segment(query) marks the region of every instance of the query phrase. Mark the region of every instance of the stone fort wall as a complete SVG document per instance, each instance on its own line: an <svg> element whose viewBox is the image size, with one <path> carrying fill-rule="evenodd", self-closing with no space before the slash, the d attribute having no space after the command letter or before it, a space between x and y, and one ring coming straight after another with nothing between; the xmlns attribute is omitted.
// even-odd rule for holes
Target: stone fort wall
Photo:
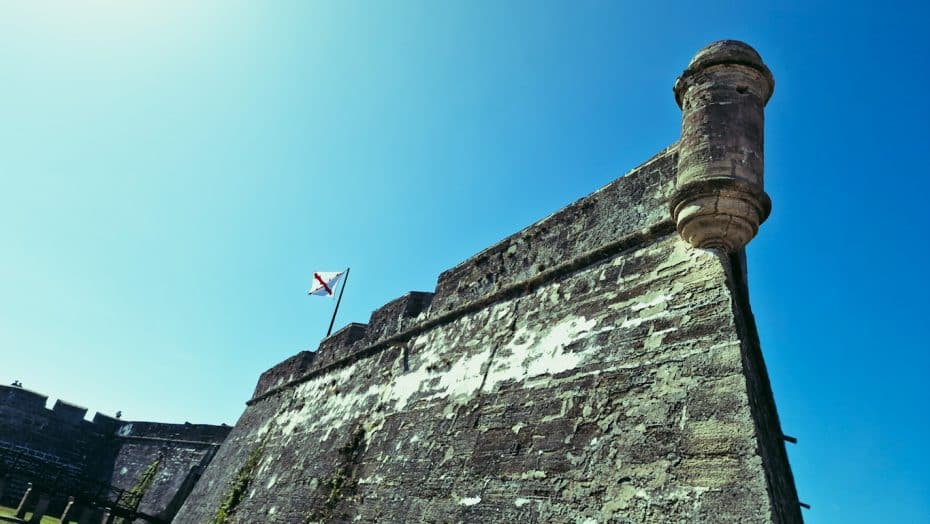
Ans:
<svg viewBox="0 0 930 524"><path fill-rule="evenodd" d="M87 409L57 399L51 410L47 408L48 396L19 387L1 385L0 392L0 452L8 457L25 455L46 465L72 474L91 478L127 491L136 487L144 474L151 470L154 475L143 495L138 509L144 513L169 520L175 513L231 428L223 426L122 421L96 412L92 420L86 420ZM6 477L0 500L0 504L15 507L31 479L28 473L1 471L0 476ZM69 495L68 486L58 486L52 496L49 514L59 514Z"/></svg>
<svg viewBox="0 0 930 524"><path fill-rule="evenodd" d="M675 95L683 110L682 140L607 186L442 273L434 293L412 292L375 311L367 324L352 324L323 341L316 352L302 352L263 373L239 421L176 517L178 523L235 522L299 523L318 522L802 522L800 509L749 304L743 249L771 208L762 188L762 110L774 84L760 57L743 43L724 41L702 49L676 83Z"/></svg>

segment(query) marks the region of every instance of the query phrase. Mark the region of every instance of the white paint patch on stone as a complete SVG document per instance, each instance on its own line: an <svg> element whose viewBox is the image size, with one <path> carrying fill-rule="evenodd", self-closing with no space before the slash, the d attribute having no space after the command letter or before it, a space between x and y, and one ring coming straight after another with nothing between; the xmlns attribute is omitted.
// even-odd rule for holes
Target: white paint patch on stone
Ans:
<svg viewBox="0 0 930 524"><path fill-rule="evenodd" d="M261 457L258 463L258 468L256 471L256 476L263 476L268 469L281 457L279 456L272 456L266 455Z"/></svg>
<svg viewBox="0 0 930 524"><path fill-rule="evenodd" d="M463 356L453 363L449 369L442 369L442 364L438 359L439 353L434 346L423 352L424 361L416 369L398 377L393 382L390 395L391 399L395 401L395 408L399 410L407 406L414 394L424 394L423 398L431 400L437 398L471 396L480 386L482 378L481 367L490 357L490 348L476 354ZM434 386L430 387L429 391L424 391L425 386L438 375L426 369L434 366L439 368L439 382Z"/></svg>
<svg viewBox="0 0 930 524"><path fill-rule="evenodd" d="M679 486L662 497L666 500L675 501L689 501L700 497L710 489L709 487L689 486Z"/></svg>
<svg viewBox="0 0 930 524"><path fill-rule="evenodd" d="M491 391L497 384L509 380L522 380L532 377L547 374L552 375L578 367L587 356L585 352L566 352L565 348L570 344L592 333L596 320L588 320L583 317L577 317L566 319L540 334L535 330L520 328L509 343L498 350L495 360L485 382L484 391Z"/></svg>
<svg viewBox="0 0 930 524"><path fill-rule="evenodd" d="M669 301L674 295L668 294L659 294L650 298L644 302L640 302L633 305L631 309L634 311L638 311L658 305Z"/></svg>
<svg viewBox="0 0 930 524"><path fill-rule="evenodd" d="M460 498L458 503L463 506L472 506L477 504L481 502L481 497L471 497L469 498Z"/></svg>
<svg viewBox="0 0 930 524"><path fill-rule="evenodd" d="M273 428L276 436L291 437L295 432L302 433L309 431L322 431L321 441L327 439L331 431L338 428L351 419L367 405L375 402L383 386L373 385L363 392L344 391L336 392L329 386L334 380L338 387L350 383L352 376L357 370L357 365L353 365L299 385L295 388L294 397L303 400L303 406L296 410L285 410L269 420L264 426L257 431L258 436Z"/></svg>
<svg viewBox="0 0 930 524"><path fill-rule="evenodd" d="M333 431L340 430L360 413L369 411L377 404L394 404L394 410L404 410L416 395L426 400L449 397L457 398L464 404L480 386L483 375L482 366L490 357L491 343L486 344L487 348L477 354L465 355L450 363L449 351L436 350L474 345L485 341L464 338L475 323L488 324L488 317L483 314L458 320L456 329L439 329L412 341L413 352L419 359L414 369L398 376L389 382L376 381L365 390L338 389L352 383L354 375L360 372L360 364L356 363L298 385L289 395L303 404L300 409L284 409L255 432L259 438L269 431L274 431L274 438L290 438L295 434L318 433L321 441L327 440ZM493 310L490 318L505 316L512 306L503 305ZM372 431L380 428L372 424Z"/></svg>
<svg viewBox="0 0 930 524"><path fill-rule="evenodd" d="M660 348L664 339L666 334L667 334L678 329L675 327L669 328L653 332L643 341L644 349L648 350Z"/></svg>
<svg viewBox="0 0 930 524"><path fill-rule="evenodd" d="M628 318L621 324L621 328L626 329L633 328L637 327L643 323L646 322L662 318L669 316L669 312L667 310L663 310L654 315L646 316L640 316L632 318Z"/></svg>
<svg viewBox="0 0 930 524"><path fill-rule="evenodd" d="M372 475L372 476L360 479L358 480L359 484L375 484L373 485L379 484L384 481L384 477L380 475Z"/></svg>
<svg viewBox="0 0 930 524"><path fill-rule="evenodd" d="M442 375L437 387L437 393L433 397L471 397L476 390L480 387L483 376L482 367L490 357L490 347L488 349L474 355L464 357L454 364L447 372Z"/></svg>
<svg viewBox="0 0 930 524"><path fill-rule="evenodd" d="M393 382L388 397L395 402L395 409L404 409L415 396L420 400L429 401L445 397L462 403L473 397L483 382L485 391L492 390L498 383L508 380L521 380L545 374L554 374L578 367L586 355L563 351L569 344L591 333L596 321L579 317L566 319L541 334L537 330L520 329L509 343L498 350L493 366L485 379L483 367L490 361L493 340L484 340L486 347L478 353L466 354L451 362L440 360L442 354L449 353L435 351L437 347L455 347L454 341L445 340L445 334L443 330L432 333L417 344L426 350L416 352L422 359L415 369L396 378ZM508 321L509 306L502 306L493 311L492 316L499 325Z"/></svg>

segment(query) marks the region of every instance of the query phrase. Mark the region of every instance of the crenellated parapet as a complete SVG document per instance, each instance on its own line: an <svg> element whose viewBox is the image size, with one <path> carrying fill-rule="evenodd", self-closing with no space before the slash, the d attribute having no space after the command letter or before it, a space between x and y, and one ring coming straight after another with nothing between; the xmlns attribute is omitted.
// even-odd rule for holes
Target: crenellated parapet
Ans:
<svg viewBox="0 0 930 524"><path fill-rule="evenodd" d="M148 439L184 443L218 444L223 442L231 429L231 426L223 425L191 424L192 423L176 424L141 421L129 421L121 424L117 432L118 437L129 439Z"/></svg>
<svg viewBox="0 0 930 524"><path fill-rule="evenodd" d="M429 292L422 292L413 291L386 304L373 312L370 317L367 327L367 339L369 343L375 343L403 332L426 316L433 299L434 294Z"/></svg>
<svg viewBox="0 0 930 524"><path fill-rule="evenodd" d="M326 367L362 348L366 345L366 340L367 324L353 323L348 324L320 342L315 363L315 367Z"/></svg>
<svg viewBox="0 0 930 524"><path fill-rule="evenodd" d="M673 145L613 182L475 255L440 275L431 307L431 315L444 313L513 285L536 278L572 259L585 256L596 250L610 246L642 231L645 224L662 231L670 227L664 205L673 186L677 162L677 149Z"/></svg>
<svg viewBox="0 0 930 524"><path fill-rule="evenodd" d="M319 373L350 359L362 350L381 343L404 332L427 318L434 293L411 291L379 308L372 313L368 324L350 323L321 341L315 352L303 351L285 360L262 373L251 398L256 399L271 392L298 382L313 374Z"/></svg>
<svg viewBox="0 0 930 524"><path fill-rule="evenodd" d="M48 396L17 386L0 385L0 406L6 406L15 407L24 411L36 411L45 410Z"/></svg>
<svg viewBox="0 0 930 524"><path fill-rule="evenodd" d="M201 441L219 443L224 439L231 427L224 425L194 424L189 423L175 424L144 421L127 421L97 412L90 421L86 419L88 409L60 399L56 400L50 410L47 406L48 396L21 387L0 385L0 413L5 423L2 427L11 431L9 435L0 435L0 441L13 441L13 435L34 430L39 433L62 434L62 439L77 442L102 437L147 437L174 440Z"/></svg>
<svg viewBox="0 0 930 524"><path fill-rule="evenodd" d="M253 398L263 395L270 390L284 385L304 375L312 369L317 356L317 352L305 351L301 352L281 362L273 367L262 373L257 384L253 394Z"/></svg>
<svg viewBox="0 0 930 524"><path fill-rule="evenodd" d="M87 413L87 409L65 401L58 399L53 406L52 410L59 419L72 423L79 423L84 420Z"/></svg>
<svg viewBox="0 0 930 524"><path fill-rule="evenodd" d="M440 275L435 293L413 291L386 304L373 312L367 325L353 323L323 340L315 352L302 352L263 372L250 403L359 357L362 352L388 348L404 339L404 333L411 333L437 322L443 322L496 297L520 292L525 288L553 278L590 259L603 258L605 253L627 248L634 243L673 232L675 227L667 215L668 196L674 187L678 153L673 145L619 179L479 253Z"/></svg>
<svg viewBox="0 0 930 524"><path fill-rule="evenodd" d="M118 430L122 423L120 420L114 417L97 412L92 419L94 425L101 429L101 432L107 434L113 434Z"/></svg>
<svg viewBox="0 0 930 524"><path fill-rule="evenodd" d="M88 409L57 398L51 408L47 407L49 396L17 386L0 385L0 410L8 422L13 421L31 421L31 425L63 425L73 426L81 431L108 435L112 435L119 426L119 420L99 412L90 420L86 420Z"/></svg>

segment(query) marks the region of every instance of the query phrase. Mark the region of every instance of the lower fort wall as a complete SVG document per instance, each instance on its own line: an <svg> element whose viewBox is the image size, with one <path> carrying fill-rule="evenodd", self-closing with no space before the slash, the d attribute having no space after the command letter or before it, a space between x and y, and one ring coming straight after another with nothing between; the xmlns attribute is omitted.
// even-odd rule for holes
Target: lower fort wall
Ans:
<svg viewBox="0 0 930 524"><path fill-rule="evenodd" d="M86 420L87 409L58 400L50 410L46 408L47 396L15 386L0 386L0 477L6 478L0 498L0 504L16 507L28 483L44 477L31 469L40 468L53 475L63 473L70 477L88 479L141 495L140 512L169 521L174 515L197 479L231 429L227 426L188 424L169 424L138 421L123 421L97 413L91 421ZM52 486L36 486L37 490L45 492L52 497L50 514L57 514L64 506L68 497L74 494L66 482Z"/></svg>
<svg viewBox="0 0 930 524"><path fill-rule="evenodd" d="M113 437L105 424L97 424L83 419L86 410L57 401L52 409L46 409L47 397L36 392L13 386L0 386L0 454L9 457L22 457L71 474L80 474L112 465L112 458L106 459L111 454ZM29 478L11 475L0 497L0 504L16 506ZM0 475L6 474L6 471L0 471Z"/></svg>
<svg viewBox="0 0 930 524"><path fill-rule="evenodd" d="M136 490L143 494L138 508L143 513L169 520L190 491L183 489L192 476L198 476L202 468L210 461L219 444L184 441L179 442L159 440L124 439L120 443L109 479L109 484L129 492Z"/></svg>

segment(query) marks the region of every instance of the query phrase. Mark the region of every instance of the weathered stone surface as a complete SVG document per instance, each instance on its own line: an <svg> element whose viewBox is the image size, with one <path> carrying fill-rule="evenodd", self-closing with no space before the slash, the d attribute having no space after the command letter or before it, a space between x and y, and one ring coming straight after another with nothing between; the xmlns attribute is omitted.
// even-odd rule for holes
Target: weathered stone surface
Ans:
<svg viewBox="0 0 930 524"><path fill-rule="evenodd" d="M366 335L367 331L367 324L351 323L321 341L317 353L317 358L313 365L318 368L330 365L337 361L347 357L356 351L363 348L367 345Z"/></svg>
<svg viewBox="0 0 930 524"><path fill-rule="evenodd" d="M421 315L427 311L432 301L433 293L411 291L402 297L390 302L373 312L367 326L367 343L375 343L402 332L416 324Z"/></svg>
<svg viewBox="0 0 930 524"><path fill-rule="evenodd" d="M680 238L669 212L670 198L682 196L681 154L701 156L690 139L671 147L613 183L495 245L441 275L434 296L400 298L377 310L367 326L351 326L324 341L317 354L299 354L263 374L252 400L175 520L183 524L210 522L222 508L228 522L306 523L329 522L801 522L800 512L749 304L741 245L715 244L721 251L696 249ZM753 58L744 47L727 44L700 53L691 67L704 71L721 66L717 61ZM761 142L761 130L714 121L712 129L726 129ZM727 110L709 113L710 118L734 118Z"/></svg>
<svg viewBox="0 0 930 524"><path fill-rule="evenodd" d="M257 397L262 395L274 388L279 387L306 374L313 366L317 353L308 351L302 351L261 374L252 397Z"/></svg>
<svg viewBox="0 0 930 524"><path fill-rule="evenodd" d="M524 519L535 522L579 522L772 521L776 504L769 495L743 364L749 342L739 336L728 257L693 249L668 232L513 299L500 301L369 356L251 404L178 517L178 522L204 522L213 516L249 452L264 446L247 495L238 508L238 522L364 521L369 522L481 522ZM789 475L786 463L780 463L777 475ZM635 177L621 179L619 185L638 183ZM788 515L781 522L799 521L798 515Z"/></svg>
<svg viewBox="0 0 930 524"><path fill-rule="evenodd" d="M668 220L666 202L674 184L674 177L668 176L676 170L677 154L676 148L668 148L629 174L590 195L532 225L440 275L431 309L432 315L448 311L476 299L536 276L566 260L573 258L639 231L645 227Z"/></svg>

